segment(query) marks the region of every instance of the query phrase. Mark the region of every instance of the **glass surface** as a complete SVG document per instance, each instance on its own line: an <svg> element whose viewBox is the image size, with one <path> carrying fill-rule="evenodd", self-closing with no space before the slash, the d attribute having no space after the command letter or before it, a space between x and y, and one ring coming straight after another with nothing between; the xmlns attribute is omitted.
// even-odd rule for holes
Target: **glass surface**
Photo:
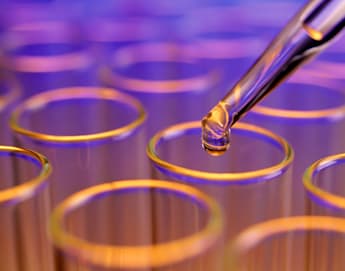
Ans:
<svg viewBox="0 0 345 271"><path fill-rule="evenodd" d="M240 271L244 270L248 271L285 270L297 270L295 271L314 270L322 271L331 270L341 270L345 263L341 252L344 248L345 244L345 220L339 218L324 216L299 216L271 220L250 226L239 234L236 239L229 243L228 258L228 266L227 270L234 271Z"/></svg>
<svg viewBox="0 0 345 271"><path fill-rule="evenodd" d="M52 90L33 96L19 104L12 113L11 120L11 127L14 133L16 142L18 145L37 150L44 154L50 159L54 169L52 176L52 195L54 204L58 203L67 196L81 189L98 183L125 178L145 177L147 173L147 161L144 150L145 143L143 137L145 133L142 126L145 120L146 114L143 107L136 99L110 88L82 87L73 87L69 88Z"/></svg>
<svg viewBox="0 0 345 271"><path fill-rule="evenodd" d="M200 191L189 186L177 183L157 180L149 180L138 179L134 180L122 180L99 185L80 191L69 197L56 207L51 217L50 232L55 244L64 254L66 270L80 270L80 268L90 270L127 270L131 268L138 270L171 270L198 270L202 265L211 269L217 266L220 259L217 253L217 243L222 233L222 216L220 208L213 199Z"/></svg>
<svg viewBox="0 0 345 271"><path fill-rule="evenodd" d="M345 164L344 166L345 158L345 153L340 153L321 158L310 165L306 170L303 177L303 182L305 190L307 194L306 199L306 213L316 215L328 215L344 217L345 213L345 192L344 182Z"/></svg>
<svg viewBox="0 0 345 271"><path fill-rule="evenodd" d="M311 76L302 69L284 84L279 87L251 110L244 119L251 123L262 126L278 134L286 139L291 145L295 151L295 155L293 177L293 187L294 201L292 202L293 214L298 215L303 215L305 210L305 194L302 182L303 173L307 167L315 161L325 156L341 152L345 149L345 145L343 140L345 129L345 93L338 88L333 86L331 81L315 76Z"/></svg>
<svg viewBox="0 0 345 271"><path fill-rule="evenodd" d="M150 42L124 47L110 55L112 59L111 65L101 71L101 79L104 84L115 88L134 96L142 102L148 113L148 117L146 125L148 132L147 141L156 132L168 125L184 121L188 121L200 119L204 113L205 109L209 107L215 94L215 87L219 79L218 71L202 64L195 54L197 49L191 44L180 42Z"/></svg>
<svg viewBox="0 0 345 271"><path fill-rule="evenodd" d="M224 155L216 157L208 155L201 147L200 142L201 126L200 122L187 122L168 127L159 132L151 139L147 148L147 153L151 161L153 178L177 181L194 186L207 193L218 201L224 210L225 228L225 234L226 238L232 238L242 229L254 223L276 217L290 215L291 185L291 164L293 160L293 151L285 140L266 130L259 127L244 123L238 123L234 128L232 136L233 140L232 145Z"/></svg>
<svg viewBox="0 0 345 271"><path fill-rule="evenodd" d="M47 221L51 209L50 188L50 184L48 178L51 172L51 165L45 157L38 153L27 149L9 146L0 146L0 218L1 222L0 241L0 247L1 251L0 258L0 270L17 271L21 270L30 271L51 271L55 270L55 266L53 254L53 248L46 233Z"/></svg>

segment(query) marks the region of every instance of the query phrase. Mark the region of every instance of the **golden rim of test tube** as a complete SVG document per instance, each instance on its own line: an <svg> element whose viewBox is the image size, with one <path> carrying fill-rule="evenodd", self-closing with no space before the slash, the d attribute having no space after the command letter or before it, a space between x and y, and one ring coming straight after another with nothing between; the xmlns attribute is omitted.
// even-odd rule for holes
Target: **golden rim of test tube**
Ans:
<svg viewBox="0 0 345 271"><path fill-rule="evenodd" d="M310 194L319 199L330 206L338 209L345 210L345 196L336 195L323 189L319 187L315 184L314 179L319 172L324 169L330 168L338 161L345 161L345 153L341 153L339 154L331 155L320 159L309 166L306 170L303 176L303 183L305 188Z"/></svg>
<svg viewBox="0 0 345 271"><path fill-rule="evenodd" d="M51 172L51 166L46 157L36 152L31 150L18 147L10 146L6 146L0 145L0 153L7 153L12 156L17 156L15 155L26 157L33 159L38 162L40 166L40 170L36 177L14 186L0 190L0 204L6 203L17 202L21 202L34 196L38 189L42 188L43 186L47 184L47 179Z"/></svg>
<svg viewBox="0 0 345 271"><path fill-rule="evenodd" d="M187 176L207 181L216 181L221 183L225 183L235 181L242 181L251 179L255 179L266 176L277 174L287 169L288 166L292 163L294 155L293 150L286 140L268 130L251 124L237 122L233 129L236 129L248 131L263 136L268 139L275 142L281 149L284 154L283 159L273 166L251 171L228 173L220 173L195 170L173 164L166 161L157 155L157 147L161 139L172 137L182 131L199 128L201 134L201 123L196 121L194 122L187 122L171 126L155 134L150 140L146 150L148 157L158 166L180 175Z"/></svg>
<svg viewBox="0 0 345 271"><path fill-rule="evenodd" d="M258 104L259 105L254 106L252 110L254 113L277 118L298 119L334 119L343 118L345 115L345 105L336 106L324 109L310 110L303 110L281 109ZM342 92L334 86L335 82L317 75L323 71L314 69L303 69L297 73L290 79L288 83L321 86L336 91L341 94Z"/></svg>
<svg viewBox="0 0 345 271"><path fill-rule="evenodd" d="M205 88L212 87L220 78L220 71L212 69L207 70L202 74L185 78L177 79L155 80L134 78L132 77L122 75L119 73L108 67L103 67L100 71L100 76L104 82L112 86L117 86L133 92L156 93L169 93L198 91L202 92ZM112 67L116 66L120 67L124 65L131 65L136 63L164 61L169 62L193 64L198 59L195 53L195 48L189 45L170 42L157 42L145 44L128 46L116 51L112 58Z"/></svg>
<svg viewBox="0 0 345 271"><path fill-rule="evenodd" d="M78 192L69 197L58 205L52 213L50 221L50 234L54 244L64 252L82 261L98 266L127 268L156 267L176 263L189 258L200 255L216 243L221 234L223 226L222 214L219 206L216 201L204 193L190 186L184 184L158 180L139 180L123 180L97 185ZM75 236L67 231L64 227L64 220L70 211L83 207L84 204L100 195L107 193L113 193L128 189L142 189L144 188L156 189L169 191L187 196L200 204L206 208L209 218L205 226L197 232L182 238L152 245L107 245L99 243L93 243Z"/></svg>
<svg viewBox="0 0 345 271"><path fill-rule="evenodd" d="M281 234L288 234L292 232L299 232L303 231L308 232L315 231L334 232L342 234L345 234L345 218L340 218L328 216L293 216L291 217L287 217L274 219L252 225L240 232L235 239L230 241L227 248L229 263L232 268L238 264L239 258L243 257L258 245L266 240L270 239Z"/></svg>
<svg viewBox="0 0 345 271"><path fill-rule="evenodd" d="M7 33L10 37L5 40L11 41L5 46L5 50L10 50L17 49L24 46L39 44L52 44L56 43L77 44L81 42L76 39L76 36L82 34L76 32L77 29L70 23L55 21L38 21L14 26L9 29ZM86 49L85 49L71 53L65 53L57 55L47 56L41 56L19 55L21 56L10 55L7 60L5 54L5 64L7 68L19 72L44 73L56 72L74 70L79 70L86 67L90 67L93 62L90 52ZM10 38L12 34L14 37Z"/></svg>
<svg viewBox="0 0 345 271"><path fill-rule="evenodd" d="M10 119L10 126L12 130L19 134L24 135L33 139L50 142L68 143L72 143L92 141L100 140L110 138L117 138L128 134L132 132L144 122L146 118L146 113L144 108L138 100L130 96L110 88L94 87L68 87L44 92L33 96L24 101L15 108L12 113ZM118 128L97 133L77 135L57 135L41 133L22 127L20 123L21 115L27 110L36 109L51 102L78 99L87 99L100 99L118 102L122 103L133 109L138 113L137 118L129 123Z"/></svg>

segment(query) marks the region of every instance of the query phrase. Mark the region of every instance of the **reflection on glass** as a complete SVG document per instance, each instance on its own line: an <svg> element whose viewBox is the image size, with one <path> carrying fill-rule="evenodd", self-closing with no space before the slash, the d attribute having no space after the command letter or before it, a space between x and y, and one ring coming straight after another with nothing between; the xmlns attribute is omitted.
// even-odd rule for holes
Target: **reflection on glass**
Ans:
<svg viewBox="0 0 345 271"><path fill-rule="evenodd" d="M304 188L307 194L306 201L306 214L320 215L345 216L345 193L344 195L345 187L344 179L345 169L345 156L344 152L339 154L331 155L320 159L309 166L306 170L303 179Z"/></svg>
<svg viewBox="0 0 345 271"><path fill-rule="evenodd" d="M141 128L145 118L145 112L143 107L136 99L108 88L82 87L73 87L48 91L34 96L24 101L16 107L11 116L11 127L14 132L16 141L18 145L37 150L47 156L55 169L52 178L52 194L54 205L68 195L81 189L97 183L130 177L134 178L145 176L147 168L144 150L145 143L143 138L145 131Z"/></svg>
<svg viewBox="0 0 345 271"><path fill-rule="evenodd" d="M232 271L245 271L292 270L296 271L315 270L321 271L336 270L341 270L345 263L345 259L342 254L345 247L345 219L325 216L301 216L299 217L291 217L272 220L250 226L239 234L234 241L230 241L227 260L228 260L227 270Z"/></svg>
<svg viewBox="0 0 345 271"><path fill-rule="evenodd" d="M213 199L195 188L178 183L156 180L149 180L137 179L135 180L122 180L94 186L76 193L66 199L56 207L51 217L50 232L55 245L60 249L67 270L127 270L135 268L135 270L198 270L214 270L219 259L215 249L222 232L222 218L220 208ZM110 210L105 217L99 214L99 210L106 208ZM139 212L143 205L148 209L146 213ZM131 226L132 231L128 230L127 226ZM134 229L130 224L135 225Z"/></svg>
<svg viewBox="0 0 345 271"><path fill-rule="evenodd" d="M54 271L53 251L46 233L47 221L50 210L50 199L48 177L51 171L51 165L45 157L36 152L21 148L9 146L0 146L0 169L1 173L0 190L0 219L1 223L0 240L0 269L8 271Z"/></svg>
<svg viewBox="0 0 345 271"><path fill-rule="evenodd" d="M224 209L225 229L225 237L231 238L244 228L254 223L271 218L289 215L290 211L291 189L291 165L293 158L293 151L285 140L265 129L245 123L237 123L232 132L232 144L229 150L222 156L214 157L205 152L200 145L201 122L187 122L168 127L155 135L148 145L147 152L152 164L152 178L174 180L192 185L204 191L216 199Z"/></svg>
<svg viewBox="0 0 345 271"><path fill-rule="evenodd" d="M101 72L102 80L105 84L130 94L139 99L148 111L148 119L146 125L148 128L148 138L156 132L168 125L180 122L201 119L204 113L205 109L211 105L211 98L214 93L214 88L219 78L217 71L208 68L202 65L200 60L195 57L195 48L186 44L170 42L156 42L158 43L141 44L125 47L115 52L112 56L112 65Z"/></svg>
<svg viewBox="0 0 345 271"><path fill-rule="evenodd" d="M2 35L4 55L4 63L5 69L15 74L23 88L23 98L29 97L45 90L68 86L85 85L95 84L96 75L90 48L86 42L81 29L79 25L66 21L41 21L20 24L10 27Z"/></svg>
<svg viewBox="0 0 345 271"><path fill-rule="evenodd" d="M293 191L294 199L292 203L292 213L296 215L303 215L305 208L305 192L301 181L303 173L308 166L315 161L325 156L340 152L345 149L345 141L341 139L345 137L345 94L339 88L333 87L330 82L319 77L310 77L305 70L300 70L287 82L279 87L251 110L244 119L249 122L262 126L272 131L285 138L291 145L295 151L295 155L293 177Z"/></svg>

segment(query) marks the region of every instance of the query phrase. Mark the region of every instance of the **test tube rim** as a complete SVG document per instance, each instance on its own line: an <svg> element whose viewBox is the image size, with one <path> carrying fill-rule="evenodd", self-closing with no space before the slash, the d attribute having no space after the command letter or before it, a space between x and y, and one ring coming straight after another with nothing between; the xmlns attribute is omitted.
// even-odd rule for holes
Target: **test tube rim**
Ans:
<svg viewBox="0 0 345 271"><path fill-rule="evenodd" d="M304 187L308 193L314 197L318 198L318 199L327 204L327 205L340 210L345 210L345 197L336 195L321 188L317 186L314 182L314 178L318 173L319 171L330 167L338 161L345 160L345 152L337 154L326 156L316 161L309 166L308 166L303 175L303 183Z"/></svg>
<svg viewBox="0 0 345 271"><path fill-rule="evenodd" d="M34 196L36 192L48 184L48 177L50 176L52 169L51 165L46 157L38 152L27 149L14 146L10 146L0 145L0 152L7 152L30 157L38 161L41 166L41 169L37 176L23 183L16 185L16 186L3 189L0 190L0 203L5 204L9 203L10 204L22 202Z"/></svg>
<svg viewBox="0 0 345 271"><path fill-rule="evenodd" d="M285 217L273 219L252 225L241 231L233 240L229 240L226 248L228 257L228 267L232 270L237 264L238 258L245 253L256 246L260 242L279 234L305 230L312 231L328 231L337 232L345 234L345 219L331 216L292 216L288 217Z"/></svg>
<svg viewBox="0 0 345 271"><path fill-rule="evenodd" d="M345 105L337 106L324 109L314 110L298 110L280 109L258 104L251 109L252 113L254 114L276 118L291 119L309 120L330 119L337 119L345 117ZM307 78L308 82L303 76L307 71L302 69L299 73L292 77L286 84L296 84L322 86L329 90L331 90L342 94L342 92L340 91L333 85L331 80L319 78L315 76L312 81L308 76Z"/></svg>
<svg viewBox="0 0 345 271"><path fill-rule="evenodd" d="M236 122L236 129L241 129L260 134L276 142L281 148L284 154L284 158L277 164L266 168L246 172L222 173L211 172L189 169L185 167L175 165L160 158L156 151L156 147L161 139L170 134L174 134L178 130L201 128L201 123L197 121L192 121L173 125L158 132L150 139L146 149L146 154L153 163L180 175L187 175L202 180L219 183L238 183L238 184L250 182L257 182L256 180L265 176L274 176L287 169L291 165L294 158L294 152L292 148L286 140L270 131L261 127L247 123L241 122Z"/></svg>
<svg viewBox="0 0 345 271"><path fill-rule="evenodd" d="M49 221L50 237L53 241L54 245L71 256L79 256L82 261L90 263L97 266L110 267L132 268L147 267L157 267L175 263L198 255L207 250L218 241L221 235L223 226L223 221L222 212L219 205L213 198L201 191L191 186L180 183L161 180L145 179L121 180L105 183L91 187L75 193L59 203L52 213ZM186 237L153 245L129 246L104 245L92 243L80 238L74 236L64 230L62 221L69 211L76 208L100 194L107 192L114 192L129 188L156 188L186 195L204 205L209 214L209 220L205 226L197 232Z"/></svg>
<svg viewBox="0 0 345 271"><path fill-rule="evenodd" d="M106 84L114 87L118 87L132 93L156 93L165 94L191 92L201 92L210 87L214 86L220 79L221 71L217 69L211 69L207 68L203 74L182 79L169 79L153 80L136 78L122 75L113 69L114 65L113 63L108 67L103 67L100 71L101 80L105 82ZM149 42L144 44L140 44L130 45L118 50L112 55L112 59L116 59L117 56L128 54L122 52L131 51L133 55L136 49L152 51L154 58L159 58L160 61L183 63L194 63L194 61L202 61L198 58L196 49L191 44L175 42ZM164 51L165 50L177 51L185 55L185 58L177 60L173 58L165 57L161 58L160 50ZM140 60L136 57L131 65L134 63L147 62L155 62L159 59L153 59Z"/></svg>
<svg viewBox="0 0 345 271"><path fill-rule="evenodd" d="M146 118L146 112L142 104L135 98L111 88L97 87L88 87L81 86L77 87L72 87L62 88L46 91L30 97L19 104L15 108L12 112L10 118L10 126L13 131L17 133L39 141L59 143L80 143L101 140L110 138L115 139L127 135L131 133L143 124ZM120 102L135 110L138 114L137 118L129 123L121 127L110 130L90 134L72 135L56 135L37 132L23 127L20 124L20 115L26 110L30 110L30 107L34 107L42 102L46 104L52 101L57 101L69 99L70 98L90 98L110 100Z"/></svg>
<svg viewBox="0 0 345 271"><path fill-rule="evenodd" d="M13 71L31 73L46 73L77 70L89 67L94 63L91 56L91 50L88 46L84 48L81 51L50 56L35 56L23 55L17 56L13 55L7 56L5 53L5 67ZM66 29L72 33L76 31L74 25L70 23L61 21L50 21L40 21L20 24L13 26L8 31L29 27L28 30L41 31L48 31L47 33L53 33L54 29L60 31ZM41 36L36 36L39 32L34 35L19 35L21 41L13 44L8 44L5 46L5 50L9 50L19 48L22 46L32 45L42 43L50 44L58 41L61 42L71 44L75 43L72 38L59 40L62 38L61 37L57 40L49 38L41 33ZM52 31L49 32L49 27L53 27Z"/></svg>

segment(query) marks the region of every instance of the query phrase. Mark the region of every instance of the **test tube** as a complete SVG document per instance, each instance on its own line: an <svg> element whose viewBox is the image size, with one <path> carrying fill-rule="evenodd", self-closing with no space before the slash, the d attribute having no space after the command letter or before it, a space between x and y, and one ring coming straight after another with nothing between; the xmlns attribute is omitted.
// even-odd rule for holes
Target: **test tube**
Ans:
<svg viewBox="0 0 345 271"><path fill-rule="evenodd" d="M269 131L260 127L244 123L239 123L235 125L232 134L233 142L231 147L223 156L214 157L205 152L200 145L201 122L186 122L171 126L159 132L153 136L147 148L147 153L152 163L152 178L172 180L190 184L207 193L218 201L224 210L225 230L225 238L232 238L241 230L250 225L267 219L289 215L291 189L291 166L293 159L293 151L285 140Z"/></svg>
<svg viewBox="0 0 345 271"><path fill-rule="evenodd" d="M345 217L345 205L344 184L343 180L345 171L345 153L340 153L321 158L313 163L307 168L303 177L303 182L305 190L307 194L306 199L306 213L313 215L324 215Z"/></svg>
<svg viewBox="0 0 345 271"><path fill-rule="evenodd" d="M245 121L264 127L285 138L291 145L295 152L294 168L293 175L293 188L292 215L303 215L305 210L305 192L301 181L305 169L313 162L325 156L340 152L345 150L345 143L342 139L345 132L345 97L344 92L332 85L332 82L319 77L311 77L304 70L300 70L287 82L280 86L264 100L253 108L244 118Z"/></svg>
<svg viewBox="0 0 345 271"><path fill-rule="evenodd" d="M141 179L110 182L94 186L76 193L66 199L56 207L52 214L50 222L50 234L55 245L62 253L63 258L69 267L63 270L147 270L206 270L219 270L214 268L218 262L213 260L219 258L214 254L216 245L222 234L223 227L221 209L213 199L195 188L182 184L158 180ZM105 205L111 205L111 211L108 215L97 220L81 221L79 215L83 213L93 214L97 208L101 209ZM122 201L129 202L138 197L148 200L143 204L149 204L151 212L143 216L138 215L141 202L128 206ZM133 216L135 223L135 231L130 232L122 225L127 223L117 218L124 213ZM150 235L151 239L141 243L138 238L141 234ZM82 235L80 229L84 227L93 229L86 235ZM105 225L110 231L104 232Z"/></svg>
<svg viewBox="0 0 345 271"><path fill-rule="evenodd" d="M345 247L345 219L325 216L291 216L293 217L280 218L259 223L251 226L241 232L229 245L228 255L226 259L228 264L226 271L255 271L280 270L309 271L316 270L320 271L337 270L342 270L345 260L342 253Z"/></svg>
<svg viewBox="0 0 345 271"><path fill-rule="evenodd" d="M3 65L5 70L14 73L23 89L23 99L46 90L51 89L70 86L87 85L96 85L96 72L91 49L86 42L83 32L78 24L66 21L35 21L12 26L4 32L1 38L3 45Z"/></svg>
<svg viewBox="0 0 345 271"><path fill-rule="evenodd" d="M15 77L8 73L2 72L0 75L0 125L1 129L0 138L0 144L5 145L13 145L10 127L9 128L8 121L11 112L16 104L19 100L21 96L21 88L18 82Z"/></svg>
<svg viewBox="0 0 345 271"><path fill-rule="evenodd" d="M133 17L126 16L124 17L119 15L117 16L97 16L85 22L84 23L86 34L86 38L92 47L95 56L100 67L106 66L110 64L111 60L109 56L122 47L145 42L149 42L158 39L161 34L161 29L154 23L152 19L145 17L131 16Z"/></svg>
<svg viewBox="0 0 345 271"><path fill-rule="evenodd" d="M0 191L0 220L1 218L0 245L1 250L0 257L0 269L10 271L54 271L53 248L48 239L46 230L50 208L50 202L48 178L51 172L51 165L44 156L36 152L26 149L10 146L0 145L0 168L1 172Z"/></svg>
<svg viewBox="0 0 345 271"><path fill-rule="evenodd" d="M146 114L140 102L129 96L110 88L85 87L81 86L51 90L30 97L17 106L12 113L10 123L17 145L36 150L48 157L55 169L51 177L52 199L54 205L72 193L100 182L125 178L136 178L146 175L148 161L145 156L145 143L144 138L145 132L142 126L145 120Z"/></svg>
<svg viewBox="0 0 345 271"><path fill-rule="evenodd" d="M205 108L211 107L211 98L214 93L214 88L219 78L217 71L204 67L201 63L195 56L195 48L186 43L164 42L153 42L130 46L116 51L112 56L112 65L105 69L101 73L101 81L107 86L113 87L122 91L130 94L137 98L142 102L148 113L148 119L146 125L148 132L148 138L156 132L168 125L180 122L200 119L203 116Z"/></svg>

